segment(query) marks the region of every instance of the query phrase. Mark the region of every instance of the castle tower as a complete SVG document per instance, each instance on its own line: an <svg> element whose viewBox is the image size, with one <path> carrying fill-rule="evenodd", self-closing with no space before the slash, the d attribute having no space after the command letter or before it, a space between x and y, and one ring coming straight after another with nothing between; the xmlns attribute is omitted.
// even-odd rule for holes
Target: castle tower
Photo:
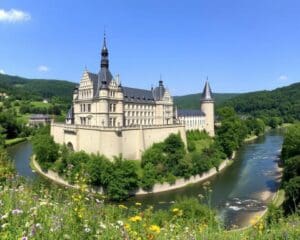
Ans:
<svg viewBox="0 0 300 240"><path fill-rule="evenodd" d="M97 110L99 113L97 117L98 119L98 123L100 123L100 126L105 127L109 126L109 103L108 98L109 94L109 90L108 88L109 84L113 78L112 75L109 70L109 60L108 55L109 57L108 49L106 43L106 36L104 32L103 44L102 51L101 49L101 54L100 69L98 75L98 81L96 93L96 97L99 97L99 101L98 103Z"/></svg>
<svg viewBox="0 0 300 240"><path fill-rule="evenodd" d="M210 136L214 136L215 135L214 128L214 100L212 96L212 92L209 84L207 79L205 84L203 92L201 98L201 110L205 115L205 127L204 129L208 132Z"/></svg>

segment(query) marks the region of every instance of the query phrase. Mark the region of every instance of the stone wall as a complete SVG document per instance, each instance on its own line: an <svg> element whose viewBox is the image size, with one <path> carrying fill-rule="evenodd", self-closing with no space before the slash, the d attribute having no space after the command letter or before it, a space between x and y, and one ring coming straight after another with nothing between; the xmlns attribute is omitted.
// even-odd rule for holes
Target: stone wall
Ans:
<svg viewBox="0 0 300 240"><path fill-rule="evenodd" d="M219 168L218 172L216 168L213 168L206 172L200 175L198 175L192 176L188 179L181 178L176 180L174 184L170 184L166 182L164 183L156 183L151 191L144 191L144 190L140 188L136 191L131 194L136 195L143 195L151 193L156 193L173 190L187 186L187 185L197 183L206 180L215 175L229 165L230 165L230 160L227 159L222 162L219 167ZM42 171L38 163L33 159L32 162L34 167L40 174L49 179L59 184L61 184L65 186L79 189L79 186L70 184L58 175L57 173L50 170L46 173ZM100 186L100 188L91 188L91 191L103 194L103 190Z"/></svg>
<svg viewBox="0 0 300 240"><path fill-rule="evenodd" d="M151 126L147 126L119 128L106 128L87 126L65 124L51 123L51 134L56 142L60 144L72 145L74 150L78 151L82 150L88 153L103 154L110 158L122 154L124 158L134 160L140 159L143 152L154 143L163 141L165 139L172 133L180 133L182 139L186 146L186 137L184 125L165 125L161 126L157 125Z"/></svg>

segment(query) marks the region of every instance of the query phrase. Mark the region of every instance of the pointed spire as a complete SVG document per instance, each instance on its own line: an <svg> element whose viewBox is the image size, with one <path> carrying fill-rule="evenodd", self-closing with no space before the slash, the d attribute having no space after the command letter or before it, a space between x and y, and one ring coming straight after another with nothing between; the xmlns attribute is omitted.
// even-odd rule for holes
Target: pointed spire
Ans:
<svg viewBox="0 0 300 240"><path fill-rule="evenodd" d="M213 100L212 92L208 81L208 76L202 93L201 99L202 101L209 100Z"/></svg>
<svg viewBox="0 0 300 240"><path fill-rule="evenodd" d="M103 44L102 51L105 50L107 50L106 41L106 33L104 29L104 35Z"/></svg>
<svg viewBox="0 0 300 240"><path fill-rule="evenodd" d="M106 43L106 34L104 30L103 46L101 52L101 68L107 68L108 70L109 66L108 53L108 51Z"/></svg>

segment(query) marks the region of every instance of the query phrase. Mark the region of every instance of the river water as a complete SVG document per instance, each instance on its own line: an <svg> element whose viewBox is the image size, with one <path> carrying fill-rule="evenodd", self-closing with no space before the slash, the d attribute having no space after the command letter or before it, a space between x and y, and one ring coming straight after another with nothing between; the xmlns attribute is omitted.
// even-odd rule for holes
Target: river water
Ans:
<svg viewBox="0 0 300 240"><path fill-rule="evenodd" d="M219 217L228 228L235 226L241 227L249 224L249 219L265 210L267 204L271 199L278 187L280 179L280 172L277 165L283 140L282 133L278 131L269 131L263 136L247 144L240 148L233 163L217 175L209 179L209 184L207 185L202 182L179 189L167 192L137 196L128 200L128 204L132 204L135 202L141 202L145 205L152 205L157 209L163 209L168 207L179 198L186 197L197 197L199 200L208 204L217 211ZM14 160L18 174L27 178L34 180L40 178L31 169L29 165L29 159L32 152L32 145L28 142L23 142L8 149L10 155Z"/></svg>

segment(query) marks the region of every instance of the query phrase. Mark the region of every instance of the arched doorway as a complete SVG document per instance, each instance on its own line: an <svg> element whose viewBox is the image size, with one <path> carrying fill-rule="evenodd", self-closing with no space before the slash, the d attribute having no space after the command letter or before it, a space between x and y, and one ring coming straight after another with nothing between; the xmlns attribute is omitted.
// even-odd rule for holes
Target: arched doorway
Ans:
<svg viewBox="0 0 300 240"><path fill-rule="evenodd" d="M72 143L70 142L67 143L67 147L70 151L74 151L74 148Z"/></svg>

